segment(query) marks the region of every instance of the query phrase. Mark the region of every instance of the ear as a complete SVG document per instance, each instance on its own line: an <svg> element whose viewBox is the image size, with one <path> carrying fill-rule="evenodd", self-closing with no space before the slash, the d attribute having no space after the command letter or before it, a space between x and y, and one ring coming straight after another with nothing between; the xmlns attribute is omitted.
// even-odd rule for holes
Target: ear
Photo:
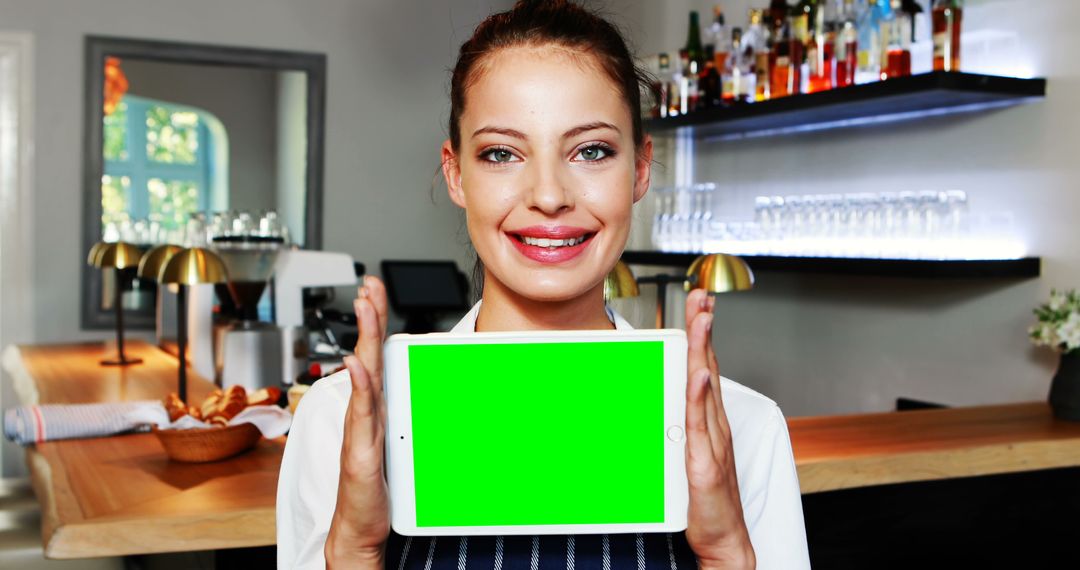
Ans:
<svg viewBox="0 0 1080 570"><path fill-rule="evenodd" d="M650 185L651 177L651 170L653 155L653 143L650 135L645 135L641 150L636 153L635 162L635 174L633 198L633 202L636 203L644 197Z"/></svg>
<svg viewBox="0 0 1080 570"><path fill-rule="evenodd" d="M449 139L443 142L441 152L442 170L448 191L449 199L461 208L465 208L465 198L461 183L461 171L458 158Z"/></svg>

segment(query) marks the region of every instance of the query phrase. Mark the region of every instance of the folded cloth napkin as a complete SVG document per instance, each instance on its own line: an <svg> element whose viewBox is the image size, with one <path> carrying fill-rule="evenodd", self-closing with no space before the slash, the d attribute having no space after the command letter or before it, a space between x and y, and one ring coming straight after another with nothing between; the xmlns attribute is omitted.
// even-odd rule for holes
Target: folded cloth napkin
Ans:
<svg viewBox="0 0 1080 570"><path fill-rule="evenodd" d="M266 438L276 438L288 432L291 425L292 415L289 411L274 405L258 405L246 407L226 424L230 426L246 423L253 423ZM135 408L128 412L127 419L130 423L137 424L155 425L160 429L196 429L213 427L212 425L196 419L188 415L182 416L174 422L169 422L169 416L162 405L157 408L145 407Z"/></svg>
<svg viewBox="0 0 1080 570"><path fill-rule="evenodd" d="M153 413L158 410L167 417L163 404L159 401L143 401L82 404L59 404L19 407L7 410L4 417L4 433L7 438L23 446L45 441L106 436L133 431L147 431L149 426L132 420L129 416L133 413Z"/></svg>

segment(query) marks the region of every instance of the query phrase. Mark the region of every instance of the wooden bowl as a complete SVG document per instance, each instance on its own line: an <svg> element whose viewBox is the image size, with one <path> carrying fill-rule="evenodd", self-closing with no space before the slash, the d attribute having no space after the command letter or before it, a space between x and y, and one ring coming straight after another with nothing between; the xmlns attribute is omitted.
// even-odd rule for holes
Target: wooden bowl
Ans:
<svg viewBox="0 0 1080 570"><path fill-rule="evenodd" d="M155 428L151 429L163 446L168 457L175 461L189 463L200 463L216 461L234 456L252 448L261 437L261 432L251 422L233 426L215 427L200 429L173 429L163 430Z"/></svg>

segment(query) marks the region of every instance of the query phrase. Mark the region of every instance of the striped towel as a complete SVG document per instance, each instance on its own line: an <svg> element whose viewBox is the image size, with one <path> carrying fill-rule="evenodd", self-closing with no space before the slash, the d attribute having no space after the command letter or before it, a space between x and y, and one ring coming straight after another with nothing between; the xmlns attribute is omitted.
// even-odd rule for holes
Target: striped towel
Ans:
<svg viewBox="0 0 1080 570"><path fill-rule="evenodd" d="M9 439L23 446L45 441L106 436L135 431L149 431L149 425L137 418L147 413L168 418L161 401L146 401L58 405L24 406L7 410L4 417L4 435Z"/></svg>

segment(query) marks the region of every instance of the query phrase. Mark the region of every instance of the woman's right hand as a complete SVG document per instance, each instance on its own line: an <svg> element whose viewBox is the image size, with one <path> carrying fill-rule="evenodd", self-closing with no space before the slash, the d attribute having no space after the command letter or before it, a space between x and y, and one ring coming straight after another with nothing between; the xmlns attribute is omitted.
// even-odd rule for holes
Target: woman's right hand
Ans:
<svg viewBox="0 0 1080 570"><path fill-rule="evenodd" d="M354 354L345 358L345 365L351 378L352 390L345 418L337 501L324 552L328 568L335 566L354 568L383 568L384 548L390 529L387 487L384 472L384 446L386 409L383 394L383 346L387 325L387 299L385 287L379 279L366 275L354 304L359 334Z"/></svg>

